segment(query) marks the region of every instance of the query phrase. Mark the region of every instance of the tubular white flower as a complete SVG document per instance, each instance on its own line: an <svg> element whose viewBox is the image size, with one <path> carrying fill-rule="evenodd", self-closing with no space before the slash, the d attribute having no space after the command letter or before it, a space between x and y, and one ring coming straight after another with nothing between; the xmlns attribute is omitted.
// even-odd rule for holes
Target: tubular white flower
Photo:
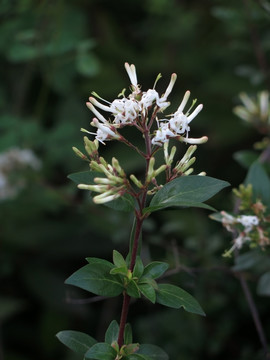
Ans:
<svg viewBox="0 0 270 360"><path fill-rule="evenodd" d="M177 74L173 73L171 76L171 79L169 84L163 96L162 97L162 98L167 99L167 98L171 92L175 83L177 78Z"/></svg>
<svg viewBox="0 0 270 360"><path fill-rule="evenodd" d="M95 114L98 119L104 123L108 122L107 121L95 108L92 103L88 102L86 104L89 109Z"/></svg>
<svg viewBox="0 0 270 360"><path fill-rule="evenodd" d="M248 111L252 113L256 113L257 109L256 103L245 93L240 93L240 95L239 96L245 106L248 110Z"/></svg>
<svg viewBox="0 0 270 360"><path fill-rule="evenodd" d="M96 135L96 140L100 141L101 143L105 144L104 142L105 140L118 139L120 138L120 135L110 129L112 125L108 122L104 123L100 123L95 117L91 123L91 125L97 128L98 129L96 133L88 132L90 134Z"/></svg>
<svg viewBox="0 0 270 360"><path fill-rule="evenodd" d="M247 111L247 109L242 106L236 106L233 110L233 111L235 114L236 115L242 119L249 122L250 120L251 122L252 117L249 111Z"/></svg>
<svg viewBox="0 0 270 360"><path fill-rule="evenodd" d="M91 103L96 106L105 111L110 112L111 112L111 107L103 104L98 101L93 97L89 97L89 99L90 103Z"/></svg>
<svg viewBox="0 0 270 360"><path fill-rule="evenodd" d="M269 112L269 92L267 91L262 91L259 95L260 112L263 119L267 119Z"/></svg>
<svg viewBox="0 0 270 360"><path fill-rule="evenodd" d="M191 91L186 91L186 92L180 105L177 110L177 112L183 112L184 108L188 101L191 93L189 92Z"/></svg>
<svg viewBox="0 0 270 360"><path fill-rule="evenodd" d="M203 108L203 105L201 104L199 105L198 105L194 111L188 116L187 115L188 123L189 123L194 119Z"/></svg>
<svg viewBox="0 0 270 360"><path fill-rule="evenodd" d="M200 138L186 138L182 137L179 139L182 143L183 142L190 144L202 144L208 141L208 137L206 136L204 136Z"/></svg>
<svg viewBox="0 0 270 360"><path fill-rule="evenodd" d="M130 79L131 83L134 87L137 87L138 86L137 81L137 77L135 65L133 64L129 65L126 61L125 66L125 68L127 72Z"/></svg>

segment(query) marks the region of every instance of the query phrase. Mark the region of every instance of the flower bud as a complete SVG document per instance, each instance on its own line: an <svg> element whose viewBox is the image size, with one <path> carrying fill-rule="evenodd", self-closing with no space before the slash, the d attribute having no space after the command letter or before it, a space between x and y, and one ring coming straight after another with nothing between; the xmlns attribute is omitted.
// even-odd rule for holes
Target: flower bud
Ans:
<svg viewBox="0 0 270 360"><path fill-rule="evenodd" d="M153 157L151 157L149 163L148 171L146 180L147 182L151 182L151 181L154 176L154 170L155 158Z"/></svg>
<svg viewBox="0 0 270 360"><path fill-rule="evenodd" d="M132 175L131 173L130 178L133 182L138 188L143 188L143 185L140 180L139 181L133 173Z"/></svg>
<svg viewBox="0 0 270 360"><path fill-rule="evenodd" d="M89 155L90 156L92 156L95 152L97 153L99 145L98 147L98 141L95 139L94 141L90 141L85 135L84 139L85 149Z"/></svg>
<svg viewBox="0 0 270 360"><path fill-rule="evenodd" d="M80 150L75 147L72 147L72 149L78 157L79 157L84 160L88 160L87 156L84 155Z"/></svg>
<svg viewBox="0 0 270 360"><path fill-rule="evenodd" d="M113 168L117 171L120 176L125 176L125 172L124 171L120 165L117 159L113 157L112 160L112 164Z"/></svg>
<svg viewBox="0 0 270 360"><path fill-rule="evenodd" d="M114 193L113 195L111 191L109 191L102 194L98 195L93 198L93 201L97 204L101 204L112 201L116 199L122 195L119 193Z"/></svg>
<svg viewBox="0 0 270 360"><path fill-rule="evenodd" d="M96 192L103 193L103 192L108 190L108 186L106 185L90 185L84 184L80 184L79 183L78 188L84 190L88 190Z"/></svg>
<svg viewBox="0 0 270 360"><path fill-rule="evenodd" d="M184 175L187 176L191 174L191 172L192 174L194 170L195 169L191 168L184 172Z"/></svg>
<svg viewBox="0 0 270 360"><path fill-rule="evenodd" d="M162 165L158 168L158 169L154 171L154 177L158 176L161 172L165 171L167 167L168 166L164 164Z"/></svg>

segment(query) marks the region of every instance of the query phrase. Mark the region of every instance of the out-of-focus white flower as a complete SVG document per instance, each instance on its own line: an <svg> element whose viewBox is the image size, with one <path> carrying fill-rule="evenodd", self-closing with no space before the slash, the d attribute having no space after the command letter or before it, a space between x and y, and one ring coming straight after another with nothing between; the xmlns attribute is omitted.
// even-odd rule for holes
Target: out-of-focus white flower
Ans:
<svg viewBox="0 0 270 360"><path fill-rule="evenodd" d="M24 187L25 183L24 175L19 172L28 167L34 170L39 170L41 166L41 163L32 150L28 149L21 149L14 147L0 154L0 200L8 199L16 196L20 189ZM12 182L10 180L10 176L16 172L16 178L13 177Z"/></svg>
<svg viewBox="0 0 270 360"><path fill-rule="evenodd" d="M253 228L253 227L258 225L259 224L259 220L257 216L245 215L240 215L242 216L238 216L236 221L244 226L245 229L243 230L247 233L250 232Z"/></svg>
<svg viewBox="0 0 270 360"><path fill-rule="evenodd" d="M253 124L264 133L267 132L267 128L269 128L270 124L270 112L269 91L262 91L257 94L257 98L253 98L247 94L243 92L239 94L239 96L243 104L238 106L234 107L233 111L237 116L246 121Z"/></svg>

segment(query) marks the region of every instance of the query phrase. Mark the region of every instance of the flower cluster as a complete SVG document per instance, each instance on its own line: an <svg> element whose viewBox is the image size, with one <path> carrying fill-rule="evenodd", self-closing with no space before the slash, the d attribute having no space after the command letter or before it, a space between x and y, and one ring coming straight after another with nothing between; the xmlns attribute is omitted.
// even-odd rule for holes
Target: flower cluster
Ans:
<svg viewBox="0 0 270 360"><path fill-rule="evenodd" d="M252 201L252 186L250 185L246 186L242 185L238 189L234 189L234 192L240 200L239 210L246 214L234 215L230 214L224 211L220 212L221 218L217 217L212 217L213 219L221 221L224 227L230 232L234 234L233 246L229 250L225 252L224 256L230 256L235 249L241 249L244 244L247 243L252 247L260 246L262 248L270 244L269 233L269 224L270 220L266 213L267 208L258 199L254 204Z"/></svg>
<svg viewBox="0 0 270 360"><path fill-rule="evenodd" d="M191 107L188 111L184 112L184 109L190 97L190 91L186 92L182 101L176 112L170 115L166 118L158 119L157 114L162 112L171 104L167 99L171 92L175 83L177 76L176 74L172 74L170 82L164 94L160 96L154 88L143 92L140 85L138 84L136 70L135 66L125 63L125 67L131 82L131 92L128 97L124 97L125 89L121 92L122 98L114 99L111 103L99 97L96 93L91 93L95 96L90 97L87 106L93 113L95 117L90 124L98 130L95 133L82 129L84 131L94 135L97 140L104 144L104 141L111 140L121 140L121 136L117 130L127 125L133 125L142 131L142 125L149 123L151 127L154 119L157 124L157 129L153 131L151 140L153 145L161 146L171 138L175 138L183 142L193 144L199 144L207 141L207 136L197 139L188 138L190 128L189 124L198 114L203 108L202 104L198 105L192 113L190 111L196 101L194 101ZM110 114L110 120L107 120L97 108ZM96 98L103 100L99 102ZM157 80L161 77L158 75Z"/></svg>
<svg viewBox="0 0 270 360"><path fill-rule="evenodd" d="M233 112L239 117L245 121L252 124L263 134L268 134L270 129L270 116L269 95L269 91L262 91L257 94L257 99L254 99L245 93L240 93L239 96L243 104L238 106L234 107Z"/></svg>
<svg viewBox="0 0 270 360"><path fill-rule="evenodd" d="M37 171L41 166L40 160L36 157L32 150L28 149L11 148L6 151L0 154L0 200L8 199L13 198L24 185L25 181L24 177L18 174L19 171L29 167ZM11 175L16 174L16 177Z"/></svg>
<svg viewBox="0 0 270 360"><path fill-rule="evenodd" d="M229 214L224 211L221 212L222 218L222 222L228 231L238 234L237 235L234 240L234 244L229 250L224 253L224 256L230 256L232 252L236 249L241 249L245 243L249 243L251 247L259 246L263 248L267 245L270 245L270 240L267 232L264 228L267 221L266 219L260 219L254 215L247 215L233 216Z"/></svg>

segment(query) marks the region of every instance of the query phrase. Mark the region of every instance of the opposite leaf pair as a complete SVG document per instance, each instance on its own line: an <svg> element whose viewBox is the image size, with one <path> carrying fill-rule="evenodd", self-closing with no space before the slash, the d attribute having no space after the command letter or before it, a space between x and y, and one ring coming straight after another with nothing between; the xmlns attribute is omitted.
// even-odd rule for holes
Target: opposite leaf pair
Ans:
<svg viewBox="0 0 270 360"><path fill-rule="evenodd" d="M174 285L166 284L158 284L155 280L161 276L168 269L168 264L161 262L151 262L145 267L138 256L136 262L133 272L130 271L126 261L119 252L114 251L113 256L114 264L104 259L92 258L86 258L89 264L78 270L66 280L66 284L73 285L81 288L97 295L108 297L112 297L120 295L124 291L131 297L139 299L142 295L153 303L158 303L169 307L178 309L182 307L189 312L204 315L204 313L197 301L192 296L182 289Z"/></svg>

